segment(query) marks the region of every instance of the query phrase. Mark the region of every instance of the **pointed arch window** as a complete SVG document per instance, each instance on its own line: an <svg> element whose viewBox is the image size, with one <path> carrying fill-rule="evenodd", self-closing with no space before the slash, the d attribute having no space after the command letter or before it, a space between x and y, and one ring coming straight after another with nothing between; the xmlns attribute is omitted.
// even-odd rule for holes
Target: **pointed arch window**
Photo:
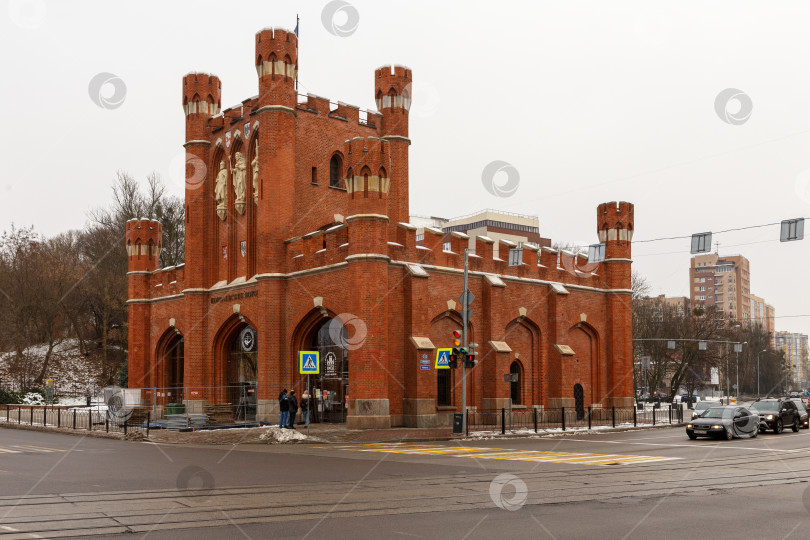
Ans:
<svg viewBox="0 0 810 540"><path fill-rule="evenodd" d="M330 187L340 187L340 183L342 168L342 160L339 154L334 154L330 160Z"/></svg>

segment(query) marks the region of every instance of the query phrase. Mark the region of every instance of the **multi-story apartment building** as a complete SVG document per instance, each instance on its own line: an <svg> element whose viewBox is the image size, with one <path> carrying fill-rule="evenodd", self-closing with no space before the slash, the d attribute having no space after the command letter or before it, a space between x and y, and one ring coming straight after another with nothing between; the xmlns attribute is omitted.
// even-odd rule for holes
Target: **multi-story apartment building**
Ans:
<svg viewBox="0 0 810 540"><path fill-rule="evenodd" d="M682 296L674 297L668 297L664 295L659 295L658 300L663 304L674 308L678 316L689 315L691 311L690 307L691 303L690 298Z"/></svg>
<svg viewBox="0 0 810 540"><path fill-rule="evenodd" d="M695 256L691 259L690 276L690 298L693 306L705 308L714 307L725 316L740 321L749 321L751 317L750 286L750 278L749 261L744 257L740 255L721 257L716 253Z"/></svg>
<svg viewBox="0 0 810 540"><path fill-rule="evenodd" d="M775 326L775 309L763 299L751 293L750 284L750 267L748 259L741 255L721 256L717 253L692 256L690 268L690 297L693 307L707 308L714 307L723 318L751 325L759 325L771 334L771 347L775 346L774 338Z"/></svg>
<svg viewBox="0 0 810 540"><path fill-rule="evenodd" d="M784 331L775 333L775 349L784 351L788 364L793 384L802 388L808 388L808 335L804 334L787 332Z"/></svg>
<svg viewBox="0 0 810 540"><path fill-rule="evenodd" d="M775 311L774 307L766 302L763 298L751 294L750 299L750 320L752 324L758 325L767 330L771 335L771 347L775 346L774 336L775 334Z"/></svg>

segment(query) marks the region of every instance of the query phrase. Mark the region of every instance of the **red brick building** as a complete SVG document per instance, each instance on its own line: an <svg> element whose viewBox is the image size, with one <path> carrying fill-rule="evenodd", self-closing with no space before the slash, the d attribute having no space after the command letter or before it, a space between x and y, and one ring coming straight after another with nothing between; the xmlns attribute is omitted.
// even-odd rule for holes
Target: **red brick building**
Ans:
<svg viewBox="0 0 810 540"><path fill-rule="evenodd" d="M460 370L435 370L435 348L449 346L453 329L461 328L458 300L462 290L464 234L452 233L450 251L443 250L443 233L427 229L422 245L417 246L415 228L409 224L408 120L412 72L403 66L382 67L372 73L378 113L362 113L357 107L310 95L299 101L294 84L297 68L297 37L284 29L265 29L255 34L258 95L220 112L221 81L214 75L190 72L182 81L187 156L185 265L158 269L162 233L159 222L135 219L127 224L126 240L129 257L129 387L176 389L192 411L204 404L233 402L236 397L222 386L249 386L259 420L277 417L277 397L282 387L304 390L307 378L298 375L298 350L319 350L322 374L309 380L325 417L359 427L446 425L461 406ZM609 202L598 206L596 226L601 241L606 242L606 261L591 265L580 256L526 246L521 267L492 256L494 242L482 236L470 261L470 289L475 296L468 336L477 344L478 366L468 371L468 404L482 409L505 406L511 398L514 406L632 406L632 349L630 276L633 205ZM504 383L504 373L519 372L519 383Z"/></svg>

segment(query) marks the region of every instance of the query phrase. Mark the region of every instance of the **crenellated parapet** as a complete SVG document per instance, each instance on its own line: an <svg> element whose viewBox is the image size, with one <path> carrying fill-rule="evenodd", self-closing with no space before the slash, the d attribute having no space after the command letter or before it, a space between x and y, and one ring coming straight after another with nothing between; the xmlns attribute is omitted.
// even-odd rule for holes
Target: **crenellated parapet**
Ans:
<svg viewBox="0 0 810 540"><path fill-rule="evenodd" d="M362 196L367 197L371 194L376 194L377 198L387 195L390 189L390 180L391 160L390 145L387 141L374 137L357 137L345 142L344 149L347 170L346 185L347 192L352 199Z"/></svg>
<svg viewBox="0 0 810 540"><path fill-rule="evenodd" d="M289 239L285 242L290 272L294 272L328 266L343 262L348 254L348 224L339 224L325 230L314 231L299 237Z"/></svg>
<svg viewBox="0 0 810 540"><path fill-rule="evenodd" d="M130 272L149 272L158 268L160 252L162 247L162 224L156 220L140 218L127 221L126 226L126 248L128 256L128 268Z"/></svg>
<svg viewBox="0 0 810 540"><path fill-rule="evenodd" d="M258 103L259 107L268 106L285 106L291 108L296 107L295 81L298 68L298 39L294 32L280 28L266 28L256 33L255 42L255 64L259 82L259 92Z"/></svg>
<svg viewBox="0 0 810 540"><path fill-rule="evenodd" d="M221 82L217 76L209 73L191 72L184 76L182 82L182 103L186 121L186 142L206 140L209 136L208 125L211 118L219 114L221 107Z"/></svg>
<svg viewBox="0 0 810 540"><path fill-rule="evenodd" d="M197 72L190 72L183 77L182 98L184 114L187 116L195 114L200 114L207 118L218 114L221 108L221 83L218 77L213 74Z"/></svg>
<svg viewBox="0 0 810 540"><path fill-rule="evenodd" d="M374 78L375 84L375 102L383 117L382 131L384 136L393 136L408 137L408 120L412 97L412 72L409 68L398 65L383 66L375 70Z"/></svg>
<svg viewBox="0 0 810 540"><path fill-rule="evenodd" d="M599 205L597 211L597 227L600 242L608 244L624 244L629 245L632 241L634 226L634 208L633 204L626 202L618 202L614 202L604 203Z"/></svg>
<svg viewBox="0 0 810 540"><path fill-rule="evenodd" d="M353 254L385 255L392 261L425 265L456 270L463 270L464 248L471 247L469 266L471 271L503 276L596 288L627 288L625 275L630 263L624 259L595 263L589 262L587 254L526 244L522 246L522 264L509 266L509 250L518 247L515 243L504 239L494 240L485 236L478 236L471 239L464 233L454 232L447 234L437 228L425 227L422 240L417 242L416 227L406 223L389 223L383 214L369 212L347 217L346 223L323 231L316 231L287 241L287 251L292 271L317 268L338 263ZM633 225L625 211L623 225ZM389 227L393 229L391 240L385 241ZM362 245L351 245L351 238Z"/></svg>
<svg viewBox="0 0 810 540"><path fill-rule="evenodd" d="M375 70L375 99L378 110L382 111L389 108L399 108L409 110L411 103L411 95L412 73L410 69L404 66L398 65L386 65Z"/></svg>
<svg viewBox="0 0 810 540"><path fill-rule="evenodd" d="M614 202L599 204L597 211L597 229L600 242L605 244L605 264L610 266L606 273L607 286L617 289L631 289L631 248L634 231L634 206L630 202Z"/></svg>

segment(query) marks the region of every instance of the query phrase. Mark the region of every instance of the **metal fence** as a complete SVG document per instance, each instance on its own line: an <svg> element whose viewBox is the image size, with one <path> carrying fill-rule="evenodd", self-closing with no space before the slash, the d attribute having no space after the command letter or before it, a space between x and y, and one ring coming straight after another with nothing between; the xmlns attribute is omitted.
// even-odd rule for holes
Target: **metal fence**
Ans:
<svg viewBox="0 0 810 540"><path fill-rule="evenodd" d="M666 407L646 409L612 407L608 408L564 408L498 409L467 411L467 436L472 431L500 431L503 435L508 430L532 430L536 433L542 430L559 429L563 431L571 429L592 429L599 426L611 426L609 427L667 424L678 424L684 422L684 405L670 405Z"/></svg>
<svg viewBox="0 0 810 540"><path fill-rule="evenodd" d="M6 405L0 407L0 424L6 423L35 426L42 426L90 431L120 432L126 434L133 431L143 431L148 437L150 426L150 416L148 411L144 417L118 416L109 410L103 410L90 408L64 407L49 405L42 406L36 405Z"/></svg>

